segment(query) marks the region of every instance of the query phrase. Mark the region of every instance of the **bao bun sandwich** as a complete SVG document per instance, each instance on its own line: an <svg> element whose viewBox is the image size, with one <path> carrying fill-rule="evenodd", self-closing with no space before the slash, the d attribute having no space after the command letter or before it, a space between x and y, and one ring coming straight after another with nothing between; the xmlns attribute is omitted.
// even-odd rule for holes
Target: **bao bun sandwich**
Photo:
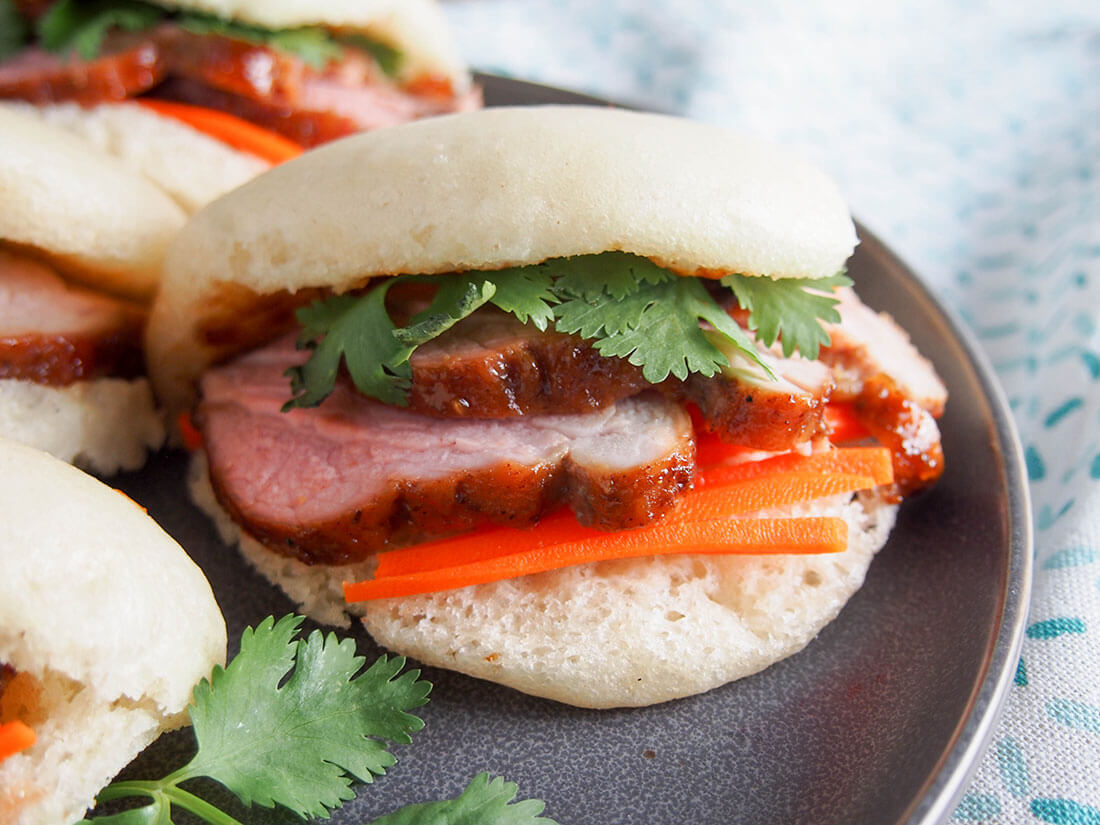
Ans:
<svg viewBox="0 0 1100 825"><path fill-rule="evenodd" d="M164 427L143 369L142 336L147 304L159 281L159 266L169 242L185 221L185 212L155 184L75 135L9 109L0 110L0 433L104 474L143 465L147 450L163 443Z"/></svg>
<svg viewBox="0 0 1100 825"><path fill-rule="evenodd" d="M433 119L341 141L274 169L195 215L171 247L147 335L151 375L164 403L182 419L195 455L194 495L254 564L322 622L357 614L378 642L401 653L565 702L594 707L648 704L708 690L798 651L842 608L890 531L899 496L931 483L943 467L935 419L946 399L943 385L896 324L862 305L841 273L857 237L835 184L801 159L750 139L684 119L590 107L500 108ZM840 440L872 446L865 452L839 449Z"/></svg>
<svg viewBox="0 0 1100 825"><path fill-rule="evenodd" d="M346 135L432 115L479 107L480 95L458 53L443 14L433 0L366 0L344 3L201 0L144 2L140 0L0 0L0 98L41 107L44 118L80 133L151 174L191 211L270 166L309 147Z"/></svg>
<svg viewBox="0 0 1100 825"><path fill-rule="evenodd" d="M225 659L226 627L206 579L178 545L131 500L71 466L24 445L0 439L0 561L0 801L0 820L7 825L69 825L82 817L100 789L161 732L186 724L185 708L195 684Z"/></svg>

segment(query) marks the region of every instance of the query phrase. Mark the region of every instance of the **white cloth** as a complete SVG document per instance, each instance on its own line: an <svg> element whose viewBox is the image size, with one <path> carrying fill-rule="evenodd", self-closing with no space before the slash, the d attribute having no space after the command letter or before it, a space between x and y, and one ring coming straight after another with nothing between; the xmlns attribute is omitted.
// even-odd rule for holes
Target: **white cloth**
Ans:
<svg viewBox="0 0 1100 825"><path fill-rule="evenodd" d="M993 823L1044 822L1083 825L1100 822L1100 9L1096 1L1000 4L965 1L791 0L766 4L689 0L462 0L445 6L467 58L477 69L551 84L736 127L799 149L833 175L845 190L854 213L924 277L944 302L959 311L987 350L1010 401L1026 452L1036 523L1036 570L1027 639L1002 721L969 789L952 816L957 820Z"/></svg>

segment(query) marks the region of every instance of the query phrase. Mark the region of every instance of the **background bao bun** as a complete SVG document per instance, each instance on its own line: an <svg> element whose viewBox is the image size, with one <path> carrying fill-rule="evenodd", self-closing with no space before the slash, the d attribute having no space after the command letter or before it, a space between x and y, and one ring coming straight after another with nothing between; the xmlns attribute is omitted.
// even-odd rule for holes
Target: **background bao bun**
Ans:
<svg viewBox="0 0 1100 825"><path fill-rule="evenodd" d="M371 276L490 269L534 263L550 258L620 250L645 256L684 274L733 272L781 277L826 277L840 270L857 241L844 199L829 178L803 160L777 148L712 126L673 117L593 107L546 106L490 109L423 120L339 141L274 169L199 212L180 235L165 263L165 281L149 327L149 365L156 389L171 413L187 407L193 398L193 381L208 365L233 353L231 348L209 344L206 330L246 314L272 310L272 298L319 287L339 292L360 286Z"/></svg>
<svg viewBox="0 0 1100 825"><path fill-rule="evenodd" d="M25 446L0 439L0 570L0 658L33 687L5 691L0 708L15 712L35 728L38 741L31 748L0 763L0 820L9 825L66 825L79 819L102 786L162 731L181 725L193 686L225 657L226 627L206 579L178 545L131 500L71 466Z"/></svg>
<svg viewBox="0 0 1100 825"><path fill-rule="evenodd" d="M176 120L161 116L138 104L122 102L85 107L75 103L63 103L38 106L20 102L13 102L1 105L73 133L87 140L103 153L113 156L134 173L144 177L169 195L183 211L189 214L269 168L269 163L252 155L235 149Z"/></svg>
<svg viewBox="0 0 1100 825"><path fill-rule="evenodd" d="M158 285L160 263L169 244L186 219L184 213L172 199L149 180L76 135L48 125L10 106L1 106L0 111L0 241L31 248L55 261L63 273L96 289L136 298L150 298Z"/></svg>
<svg viewBox="0 0 1100 825"><path fill-rule="evenodd" d="M211 364L280 332L272 320L320 290L347 291L376 276L492 269L614 249L645 256L682 274L742 273L775 277L826 277L840 270L857 242L850 217L838 190L821 172L780 150L713 127L665 116L589 107L499 108L428 120L334 143L278 167L199 212L182 232L166 258L166 278L149 326L150 366L157 386L173 410L193 403L195 379ZM802 647L831 619L862 582L873 553L886 541L897 509L872 493L828 499L785 510L783 514L841 516L849 525L849 549L830 556L668 557L597 563L448 592L352 605L381 645L433 665L455 669L568 703L593 707L649 704L703 691L757 671ZM369 576L372 561L348 567L303 564L270 552L221 513L200 457L194 466L193 498L216 518L227 542L239 541L248 559L321 622L347 622L340 582ZM232 328L238 336L231 346L214 347L209 331Z"/></svg>
<svg viewBox="0 0 1100 825"><path fill-rule="evenodd" d="M457 91L469 87L469 76L443 12L434 0L326 0L322 3L315 0L153 0L160 6L171 9L183 9L208 13L225 18L274 30L307 26L316 26L361 32L400 50L403 56L398 79L411 80L423 75L435 75L449 78Z"/></svg>
<svg viewBox="0 0 1100 825"><path fill-rule="evenodd" d="M169 243L187 218L178 204L149 179L78 135L47 122L30 107L0 105L0 257L6 266L9 259L3 249L45 260L66 278L96 290L138 300L148 300L159 283L161 261ZM105 474L143 465L147 449L159 446L164 441L164 427L147 379L103 378L79 380L61 387L12 378L0 379L0 429L6 436Z"/></svg>

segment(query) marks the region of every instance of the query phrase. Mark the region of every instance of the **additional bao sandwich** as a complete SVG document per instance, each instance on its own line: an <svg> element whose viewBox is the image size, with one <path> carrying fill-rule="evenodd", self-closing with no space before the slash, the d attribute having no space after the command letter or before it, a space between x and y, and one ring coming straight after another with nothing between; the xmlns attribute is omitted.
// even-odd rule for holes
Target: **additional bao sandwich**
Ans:
<svg viewBox="0 0 1100 825"><path fill-rule="evenodd" d="M565 702L594 707L647 704L696 693L749 674L805 646L858 588L873 554L888 538L899 496L931 484L943 469L936 418L947 399L943 385L896 324L861 304L841 272L857 240L846 206L832 181L795 156L723 130L671 117L588 107L492 109L431 119L341 141L274 169L196 214L171 247L148 331L149 374L195 452L194 496L255 565L320 620L336 623L357 612L378 642L401 653Z"/></svg>
<svg viewBox="0 0 1100 825"><path fill-rule="evenodd" d="M102 786L163 731L186 724L185 708L195 684L225 659L226 627L205 577L184 552L136 503L73 467L29 447L0 439L0 570L0 787L0 820L7 825L67 825L81 818Z"/></svg>
<svg viewBox="0 0 1100 825"><path fill-rule="evenodd" d="M146 306L159 281L159 268L165 249L186 218L182 210L157 186L76 136L0 106L0 429L0 433L102 473L140 467L148 450L162 444L165 430L144 373L142 338Z"/></svg>
<svg viewBox="0 0 1100 825"><path fill-rule="evenodd" d="M249 166L279 161L304 148L357 132L433 115L479 107L482 99L458 53L443 13L433 0L372 0L349 4L208 0L107 0L88 4L73 0L0 0L0 99L18 100L61 111L48 116L137 159L188 200L205 202L218 185L217 169L228 176L222 191L247 178ZM177 119L249 154L248 158L187 135L193 130L149 125L160 116ZM199 181L191 181L163 161L175 152L177 165L198 169ZM97 110L90 122L72 113L77 106ZM114 106L131 100L142 105Z"/></svg>

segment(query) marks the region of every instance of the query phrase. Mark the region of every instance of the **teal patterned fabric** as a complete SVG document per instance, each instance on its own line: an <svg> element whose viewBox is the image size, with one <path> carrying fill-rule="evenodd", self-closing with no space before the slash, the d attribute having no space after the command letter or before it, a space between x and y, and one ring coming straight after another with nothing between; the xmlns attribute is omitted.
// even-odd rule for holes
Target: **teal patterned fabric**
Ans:
<svg viewBox="0 0 1100 825"><path fill-rule="evenodd" d="M847 193L854 212L914 267L977 334L1002 383L1024 443L1036 522L1036 573L1026 639L1003 719L953 818L957 822L1100 824L1100 2L1007 3L819 0L762 4L692 0L460 0L446 6L468 60L479 69L566 87L741 128L797 148L831 173Z"/></svg>

